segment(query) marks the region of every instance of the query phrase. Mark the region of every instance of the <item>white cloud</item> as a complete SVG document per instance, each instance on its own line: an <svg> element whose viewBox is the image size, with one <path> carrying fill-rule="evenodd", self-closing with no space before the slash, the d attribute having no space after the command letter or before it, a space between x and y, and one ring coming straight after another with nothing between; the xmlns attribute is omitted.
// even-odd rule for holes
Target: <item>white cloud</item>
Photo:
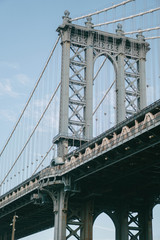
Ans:
<svg viewBox="0 0 160 240"><path fill-rule="evenodd" d="M42 133L48 133L53 130L50 129L53 129L55 133L56 131L57 133L57 131L59 124L59 115L58 111L57 113L52 113L50 109L46 115L45 115L37 129L37 132ZM39 117L38 120L40 117L39 115Z"/></svg>
<svg viewBox="0 0 160 240"><path fill-rule="evenodd" d="M19 64L17 63L4 61L0 61L0 67L5 68L3 67L8 68L15 69L15 70L19 69Z"/></svg>
<svg viewBox="0 0 160 240"><path fill-rule="evenodd" d="M10 79L3 79L3 83L1 80L0 85L0 96L5 95L7 95L11 97L17 97L18 96L18 92L17 94L13 89L11 85Z"/></svg>
<svg viewBox="0 0 160 240"><path fill-rule="evenodd" d="M23 74L19 73L21 74L17 74L10 78L4 78L0 79L0 96L9 95L7 96L13 97L15 97L13 98L23 95L25 95L21 92L17 92L14 90L15 86L17 90L19 86L20 88L20 85L25 85L25 86L30 82L30 78L27 75Z"/></svg>
<svg viewBox="0 0 160 240"><path fill-rule="evenodd" d="M30 78L26 75L21 73L22 74L19 74L15 75L15 79L17 79L21 84L26 85L30 82Z"/></svg>
<svg viewBox="0 0 160 240"><path fill-rule="evenodd" d="M40 124L37 129L38 132L43 133L50 132L52 127L55 131L57 131L59 124L59 104L55 96L55 98L47 110ZM30 129L36 124L42 115L42 114L46 108L47 105L51 96L47 95L43 98L45 99L37 99L33 101L32 106L27 109L25 113L25 119L30 119L32 122L32 124L30 124Z"/></svg>
<svg viewBox="0 0 160 240"><path fill-rule="evenodd" d="M46 94L42 99L38 99L34 100L34 103L33 103L35 107L40 108L45 108L49 102L51 97L51 94ZM59 102L59 99L56 95L52 101L53 103L53 101L57 103Z"/></svg>
<svg viewBox="0 0 160 240"><path fill-rule="evenodd" d="M16 120L16 115L14 111L6 110L0 110L0 117L1 119L5 119L11 122L15 122Z"/></svg>
<svg viewBox="0 0 160 240"><path fill-rule="evenodd" d="M36 130L36 133L43 134L50 134L51 132L56 135L59 128L59 111L56 111L55 108L55 103L53 103L53 105L49 107L44 116L40 122ZM24 120L27 120L29 124L26 125L26 131L32 132L35 127L37 124L46 106L45 106L43 106L43 109L40 109L41 104L41 100L37 102L37 103L39 102L38 107L35 107L33 102L32 106L28 108L24 114ZM48 102L46 102L46 105L47 105Z"/></svg>
<svg viewBox="0 0 160 240"><path fill-rule="evenodd" d="M43 108L48 104L49 100L49 98L48 100L46 96L44 99L38 99L34 100L34 103L33 103L36 108Z"/></svg>

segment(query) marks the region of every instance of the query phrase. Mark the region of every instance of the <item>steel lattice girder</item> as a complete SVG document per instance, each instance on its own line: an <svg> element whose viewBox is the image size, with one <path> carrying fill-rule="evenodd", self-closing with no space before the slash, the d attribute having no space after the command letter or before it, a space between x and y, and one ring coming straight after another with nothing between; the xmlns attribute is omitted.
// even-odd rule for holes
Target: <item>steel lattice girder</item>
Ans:
<svg viewBox="0 0 160 240"><path fill-rule="evenodd" d="M84 58L85 54L85 47L78 47L74 45L73 46L72 42L70 48L72 53L70 59L70 69L71 69L70 73L69 86L70 90L69 103L69 108L71 111L69 114L69 123L68 127L72 133L74 135L78 137L78 135L83 133L84 126L85 124L84 113L84 109L86 105L85 98L85 91L84 89L86 85L85 74L86 63Z"/></svg>
<svg viewBox="0 0 160 240"><path fill-rule="evenodd" d="M125 102L126 110L126 115L127 117L136 113L139 109L138 101L139 101L140 96L140 92L138 84L139 78L139 74L137 65L138 59L133 59L125 58L124 61L125 79L125 89L126 97L125 95L126 103Z"/></svg>

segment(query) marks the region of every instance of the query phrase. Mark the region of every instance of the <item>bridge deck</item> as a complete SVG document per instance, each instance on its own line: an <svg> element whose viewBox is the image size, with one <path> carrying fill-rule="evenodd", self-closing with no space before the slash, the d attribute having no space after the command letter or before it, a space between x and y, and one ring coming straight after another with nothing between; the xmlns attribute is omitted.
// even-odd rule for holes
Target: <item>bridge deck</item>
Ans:
<svg viewBox="0 0 160 240"><path fill-rule="evenodd" d="M0 197L0 221L1 231L6 231L11 232L10 224L15 210L19 217L16 223L17 233L17 237L21 237L38 231L50 227L54 225L53 210L53 203L46 193L42 195L42 188L54 191L58 188L64 186L63 176L69 175L72 179L74 186L68 186L72 193L70 199L70 205L82 202L90 198L94 198L97 206L115 210L119 205L125 201L131 207L136 209L142 202L149 201L155 202L159 200L160 178L160 100L153 104L134 116L102 134L89 142L76 151L71 153L66 156L66 160L64 165L45 169L35 175L10 191L4 195ZM41 221L37 220L41 217Z"/></svg>

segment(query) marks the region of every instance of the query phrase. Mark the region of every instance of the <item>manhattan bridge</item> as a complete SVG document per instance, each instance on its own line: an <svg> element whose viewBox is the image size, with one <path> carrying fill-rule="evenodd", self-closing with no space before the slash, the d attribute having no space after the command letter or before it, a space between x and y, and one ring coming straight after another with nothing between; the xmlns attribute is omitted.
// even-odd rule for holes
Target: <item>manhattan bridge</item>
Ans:
<svg viewBox="0 0 160 240"><path fill-rule="evenodd" d="M115 240L153 240L152 221L152 210L160 201L160 75L160 4L159 0L151 1L125 0L98 11L72 19L72 13L65 11L62 22L57 29L58 36L50 55L9 137L0 152L1 167L0 172L0 240L18 239L54 226L54 240L76 239L81 240L92 240L93 222L103 211L111 218L115 226ZM13 219L12 228L10 225Z"/></svg>

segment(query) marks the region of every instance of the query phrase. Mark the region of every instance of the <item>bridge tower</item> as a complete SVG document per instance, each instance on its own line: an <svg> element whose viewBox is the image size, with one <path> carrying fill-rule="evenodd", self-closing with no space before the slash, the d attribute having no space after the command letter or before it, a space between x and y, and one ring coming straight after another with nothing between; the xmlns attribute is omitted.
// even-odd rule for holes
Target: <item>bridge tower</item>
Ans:
<svg viewBox="0 0 160 240"><path fill-rule="evenodd" d="M93 106L93 83L94 61L100 56L104 56L110 60L114 67L116 78L116 122L118 123L142 109L146 106L146 87L145 66L146 54L149 49L149 44L145 42L144 38L142 34L138 34L136 39L126 37L122 29L122 25L118 23L116 34L114 34L94 29L91 17L88 17L85 26L81 26L72 24L69 11L65 11L63 18L63 23L59 26L57 30L61 36L62 53L61 70L61 85L60 108L59 133L53 141L58 144L58 157L63 157L63 155L67 153L69 145L79 146L82 143L92 138L93 124L92 118Z"/></svg>
<svg viewBox="0 0 160 240"><path fill-rule="evenodd" d="M117 124L142 109L146 106L146 89L145 68L146 54L149 49L149 44L145 42L144 37L140 34L137 35L137 39L129 38L124 35L121 24L118 24L115 35L110 33L94 29L92 19L88 17L84 27L72 23L68 11L65 11L63 18L63 23L59 26L57 30L61 37L62 54L61 69L61 85L60 108L59 133L52 141L58 145L57 164L63 164L63 156L68 153L68 146L80 146L80 143L92 139L93 123L92 124L93 88L93 81L94 63L97 58L102 55L109 59L114 66L116 78L116 118ZM92 240L92 228L94 219L93 208L94 203L92 198L78 204L72 206L72 202L69 197L70 193L74 194L77 190L72 180L70 175L65 175L63 179L64 186L51 193L53 201L55 218L54 224L55 228L55 240L65 240L72 236L77 239L86 240ZM150 228L151 216L149 207L143 210L129 211L127 205L119 208L112 214L116 220L116 240L122 240L135 239L145 239L152 240L152 234ZM129 225L135 224L134 229L136 236L132 234L133 227ZM66 228L69 234L66 239ZM147 216L144 221L144 215ZM73 230L72 226L76 227ZM142 229L148 229L145 231Z"/></svg>

